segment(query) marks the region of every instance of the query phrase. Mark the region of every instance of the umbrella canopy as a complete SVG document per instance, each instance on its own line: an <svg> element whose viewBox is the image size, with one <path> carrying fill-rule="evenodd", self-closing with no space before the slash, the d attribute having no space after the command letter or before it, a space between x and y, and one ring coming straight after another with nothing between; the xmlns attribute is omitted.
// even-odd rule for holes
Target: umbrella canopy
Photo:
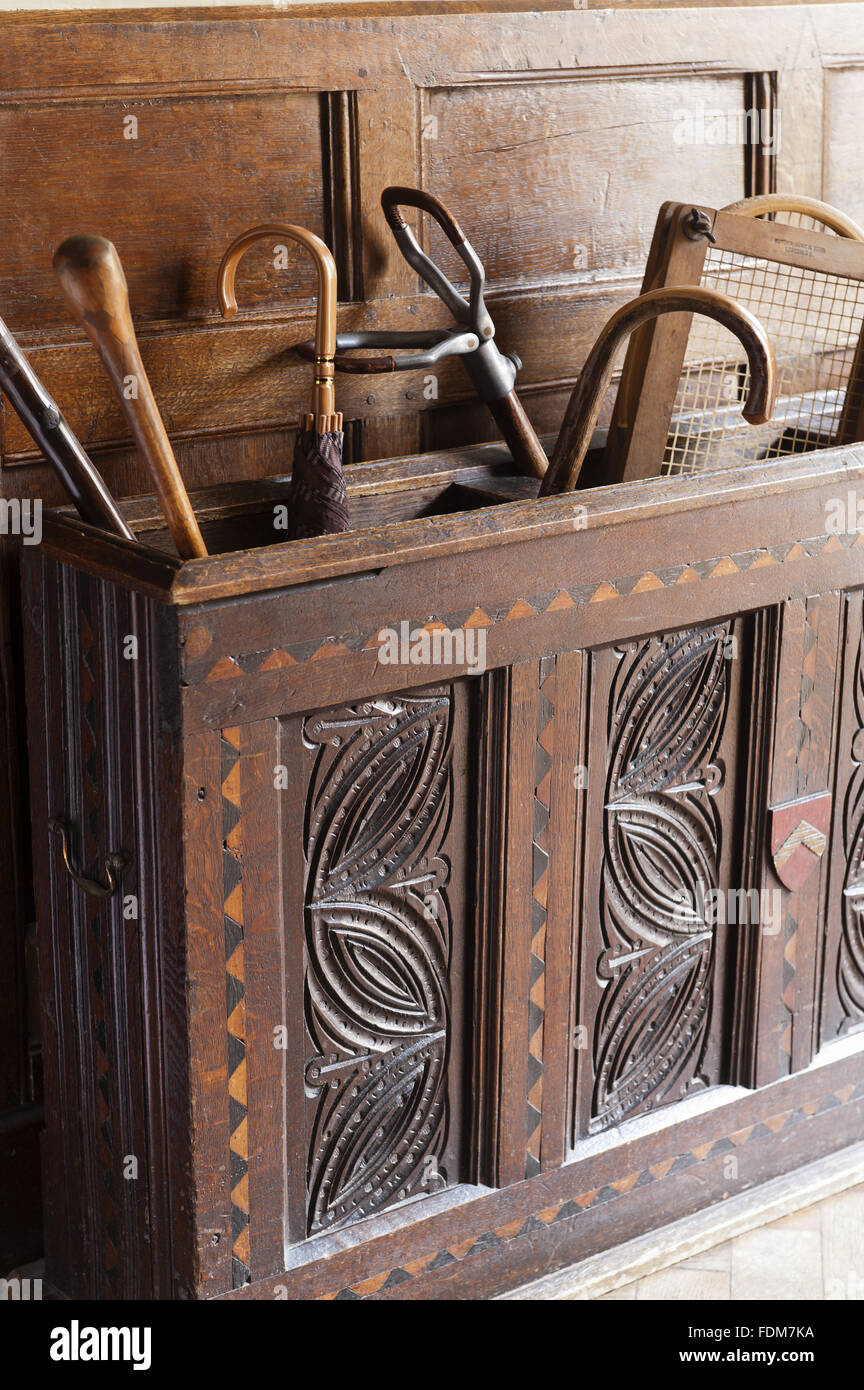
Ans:
<svg viewBox="0 0 864 1390"><path fill-rule="evenodd" d="M343 430L337 429L321 433L313 428L300 430L296 440L293 463L289 513L289 533L294 539L349 530L349 512L345 482L342 470Z"/></svg>
<svg viewBox="0 0 864 1390"><path fill-rule="evenodd" d="M234 283L237 265L245 252L258 241L278 237L293 240L310 252L316 264L318 278L312 410L301 414L295 447L289 503L289 539L298 539L349 530L349 512L342 463L343 444L342 415L334 410L334 359L336 344L337 275L333 256L323 241L305 228L288 224L263 224L250 229L237 238L226 251L219 268L217 284L222 317L232 318L237 311Z"/></svg>

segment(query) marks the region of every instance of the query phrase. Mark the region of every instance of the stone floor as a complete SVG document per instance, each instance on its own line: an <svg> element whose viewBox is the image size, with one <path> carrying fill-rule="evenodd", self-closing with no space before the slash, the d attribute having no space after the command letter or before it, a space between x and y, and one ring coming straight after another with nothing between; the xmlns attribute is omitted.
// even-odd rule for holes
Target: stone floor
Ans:
<svg viewBox="0 0 864 1390"><path fill-rule="evenodd" d="M864 1300L864 1185L859 1185L775 1222L737 1236L729 1241L600 1296L602 1300L676 1301L695 1300Z"/></svg>

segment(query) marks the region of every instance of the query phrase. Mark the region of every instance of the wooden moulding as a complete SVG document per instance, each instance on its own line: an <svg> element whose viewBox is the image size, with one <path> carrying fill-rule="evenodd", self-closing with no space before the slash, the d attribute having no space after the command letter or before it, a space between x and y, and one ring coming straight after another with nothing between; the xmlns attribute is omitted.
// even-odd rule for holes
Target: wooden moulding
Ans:
<svg viewBox="0 0 864 1390"><path fill-rule="evenodd" d="M547 499L503 502L466 511L384 524L315 539L280 543L183 562L147 540L163 531L163 519L151 498L124 505L124 512L139 537L137 544L113 537L83 522L66 509L45 514L42 546L49 555L179 607L436 558L458 555L579 532L597 533L610 527L689 516L691 525L709 524L723 516L719 509L734 504L745 516L750 505L815 488L852 487L864 471L864 445L854 445L703 476L640 480ZM507 454L494 445L356 466L347 473L349 501L458 483L468 486L496 480ZM213 521L277 506L287 494L287 479L234 484L194 493L192 500L203 528ZM540 483L509 478L501 487L532 489Z"/></svg>

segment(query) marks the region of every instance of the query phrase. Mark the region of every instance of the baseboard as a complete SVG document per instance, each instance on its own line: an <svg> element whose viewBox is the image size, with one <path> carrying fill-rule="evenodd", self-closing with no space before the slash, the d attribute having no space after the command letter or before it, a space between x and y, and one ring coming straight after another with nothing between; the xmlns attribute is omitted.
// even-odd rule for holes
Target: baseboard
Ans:
<svg viewBox="0 0 864 1390"><path fill-rule="evenodd" d="M620 1287L813 1204L864 1181L864 1142L841 1150L672 1223L499 1296L499 1300L591 1300Z"/></svg>

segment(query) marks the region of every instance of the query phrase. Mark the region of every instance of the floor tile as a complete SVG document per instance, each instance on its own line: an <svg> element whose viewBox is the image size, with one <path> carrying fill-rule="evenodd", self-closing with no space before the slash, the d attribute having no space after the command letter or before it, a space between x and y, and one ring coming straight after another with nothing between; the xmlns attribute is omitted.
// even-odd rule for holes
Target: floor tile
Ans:
<svg viewBox="0 0 864 1390"><path fill-rule="evenodd" d="M638 1301L699 1301L720 1299L729 1300L729 1275L727 1271L697 1269L679 1264L640 1279L636 1296Z"/></svg>
<svg viewBox="0 0 864 1390"><path fill-rule="evenodd" d="M784 1217L773 1223L766 1229L779 1230L798 1230L821 1231L821 1204L817 1204Z"/></svg>
<svg viewBox="0 0 864 1390"><path fill-rule="evenodd" d="M773 1224L737 1237L732 1243L730 1292L732 1300L823 1300L823 1294L821 1234L815 1230L782 1230Z"/></svg>
<svg viewBox="0 0 864 1390"><path fill-rule="evenodd" d="M750 1300L864 1300L864 1183L810 1207L633 1281L600 1297L605 1300L623 1301Z"/></svg>
<svg viewBox="0 0 864 1390"><path fill-rule="evenodd" d="M823 1270L826 1299L864 1301L864 1187L858 1187L829 1199L821 1205Z"/></svg>
<svg viewBox="0 0 864 1390"><path fill-rule="evenodd" d="M635 1301L637 1294L637 1282L633 1282L600 1296L599 1301Z"/></svg>
<svg viewBox="0 0 864 1390"><path fill-rule="evenodd" d="M728 1272L730 1268L731 1252L731 1242L727 1241L722 1244L703 1251L679 1262L675 1267L684 1267L703 1270Z"/></svg>

